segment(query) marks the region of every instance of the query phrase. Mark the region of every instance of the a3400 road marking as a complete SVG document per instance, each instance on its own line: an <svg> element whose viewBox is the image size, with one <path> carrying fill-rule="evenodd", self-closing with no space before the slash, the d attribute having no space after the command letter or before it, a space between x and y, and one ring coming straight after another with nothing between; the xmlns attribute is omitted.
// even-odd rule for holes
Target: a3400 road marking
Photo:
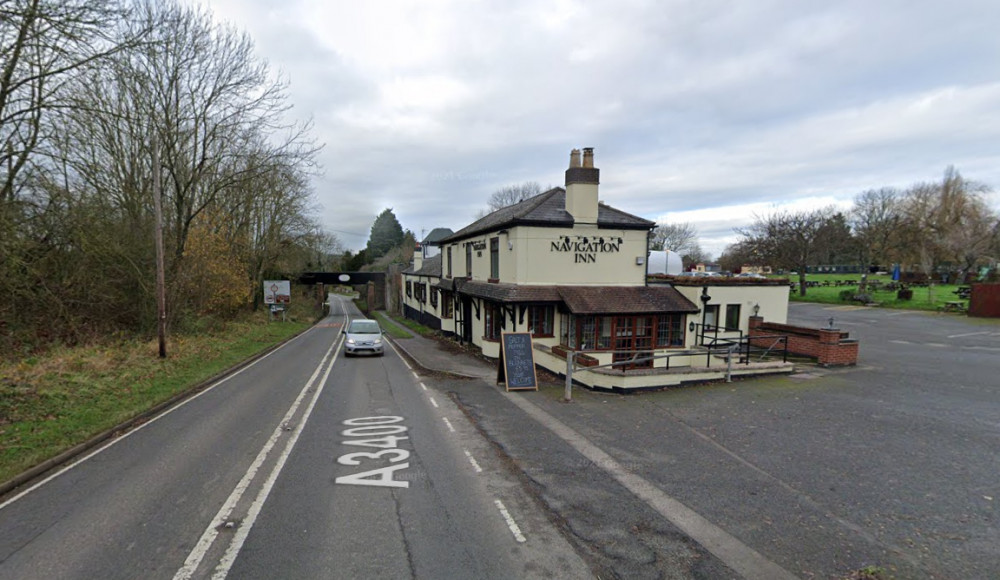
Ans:
<svg viewBox="0 0 1000 580"><path fill-rule="evenodd" d="M392 479L395 472L408 468L410 463L406 462L411 453L407 450L398 448L398 443L409 438L401 434L407 432L408 428L400 424L404 419L398 416L373 416L346 420L342 423L350 427L341 432L341 436L348 437L341 443L352 446L376 448L380 451L356 451L340 456L337 460L338 464L348 466L358 466L364 461L383 463L388 460L388 465L365 471L338 477L334 480L337 484L408 488L409 481L399 481Z"/></svg>

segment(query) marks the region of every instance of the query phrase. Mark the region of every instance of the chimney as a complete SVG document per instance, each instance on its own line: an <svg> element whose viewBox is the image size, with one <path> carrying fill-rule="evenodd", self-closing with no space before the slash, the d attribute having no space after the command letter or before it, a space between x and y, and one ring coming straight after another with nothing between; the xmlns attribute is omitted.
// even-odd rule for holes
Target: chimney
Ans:
<svg viewBox="0 0 1000 580"><path fill-rule="evenodd" d="M415 272L420 270L422 266L423 256L423 252L421 244L417 243L415 246L413 256L413 269Z"/></svg>
<svg viewBox="0 0 1000 580"><path fill-rule="evenodd" d="M596 224L598 215L598 197L599 169L594 167L593 148L584 148L582 162L580 162L580 151L574 148L570 155L570 166L565 172L566 210L573 218L575 223L584 224Z"/></svg>

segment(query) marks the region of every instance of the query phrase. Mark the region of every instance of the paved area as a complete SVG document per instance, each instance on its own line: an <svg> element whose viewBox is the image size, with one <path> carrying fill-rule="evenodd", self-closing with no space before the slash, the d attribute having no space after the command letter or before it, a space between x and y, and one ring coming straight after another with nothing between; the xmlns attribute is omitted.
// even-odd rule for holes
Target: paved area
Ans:
<svg viewBox="0 0 1000 580"><path fill-rule="evenodd" d="M495 385L496 367L447 343L419 337L394 342L425 368L478 379L444 378L436 383L464 406L469 414L523 475L528 488L563 521L565 529L608 575L623 577L713 578L740 577L721 560L693 540L619 482L606 466L587 458L511 402L511 396L532 404L608 455L615 464L647 482L794 575L804 578L841 578L867 565L881 566L892 578L1000 578L1000 387L995 379L996 355L1000 350L1000 325L955 316L869 309L835 310L828 307L795 304L790 321L824 326L831 315L862 344L861 365L844 369L804 368L794 375L621 396L575 389L573 404L562 403L562 382L549 376L538 392L505 393Z"/></svg>

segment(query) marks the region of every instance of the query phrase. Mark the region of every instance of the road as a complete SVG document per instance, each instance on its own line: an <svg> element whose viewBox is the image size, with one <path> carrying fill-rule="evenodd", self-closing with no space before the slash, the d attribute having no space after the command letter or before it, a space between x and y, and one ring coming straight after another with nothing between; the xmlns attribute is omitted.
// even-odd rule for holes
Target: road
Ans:
<svg viewBox="0 0 1000 580"><path fill-rule="evenodd" d="M391 348L380 358L342 358L339 330L348 318L360 315L349 301L332 298L330 316L314 328L250 366L0 504L0 578L294 578L479 578L588 577L591 571L522 488L513 472L452 401L426 385Z"/></svg>

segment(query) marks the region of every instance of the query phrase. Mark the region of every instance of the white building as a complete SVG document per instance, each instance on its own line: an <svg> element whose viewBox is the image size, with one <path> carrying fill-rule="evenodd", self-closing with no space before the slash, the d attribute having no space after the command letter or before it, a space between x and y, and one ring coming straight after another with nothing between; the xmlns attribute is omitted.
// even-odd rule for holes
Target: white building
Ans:
<svg viewBox="0 0 1000 580"><path fill-rule="evenodd" d="M498 358L502 331L531 332L537 364L554 372L566 373L566 351L582 352L578 357L586 366L574 371L574 379L590 387L614 389L646 388L717 378L726 363L721 357L709 355L704 345L720 338L745 336L754 306L772 322L786 322L788 286L764 280L719 278L677 279L666 277L654 284L647 283L648 240L655 223L598 202L599 171L593 164L593 149L573 150L564 188L555 188L514 205L498 210L440 240L441 254L425 260L418 252L412 268L403 271L403 314L479 348L485 356ZM737 373L776 372L775 365L741 365Z"/></svg>

